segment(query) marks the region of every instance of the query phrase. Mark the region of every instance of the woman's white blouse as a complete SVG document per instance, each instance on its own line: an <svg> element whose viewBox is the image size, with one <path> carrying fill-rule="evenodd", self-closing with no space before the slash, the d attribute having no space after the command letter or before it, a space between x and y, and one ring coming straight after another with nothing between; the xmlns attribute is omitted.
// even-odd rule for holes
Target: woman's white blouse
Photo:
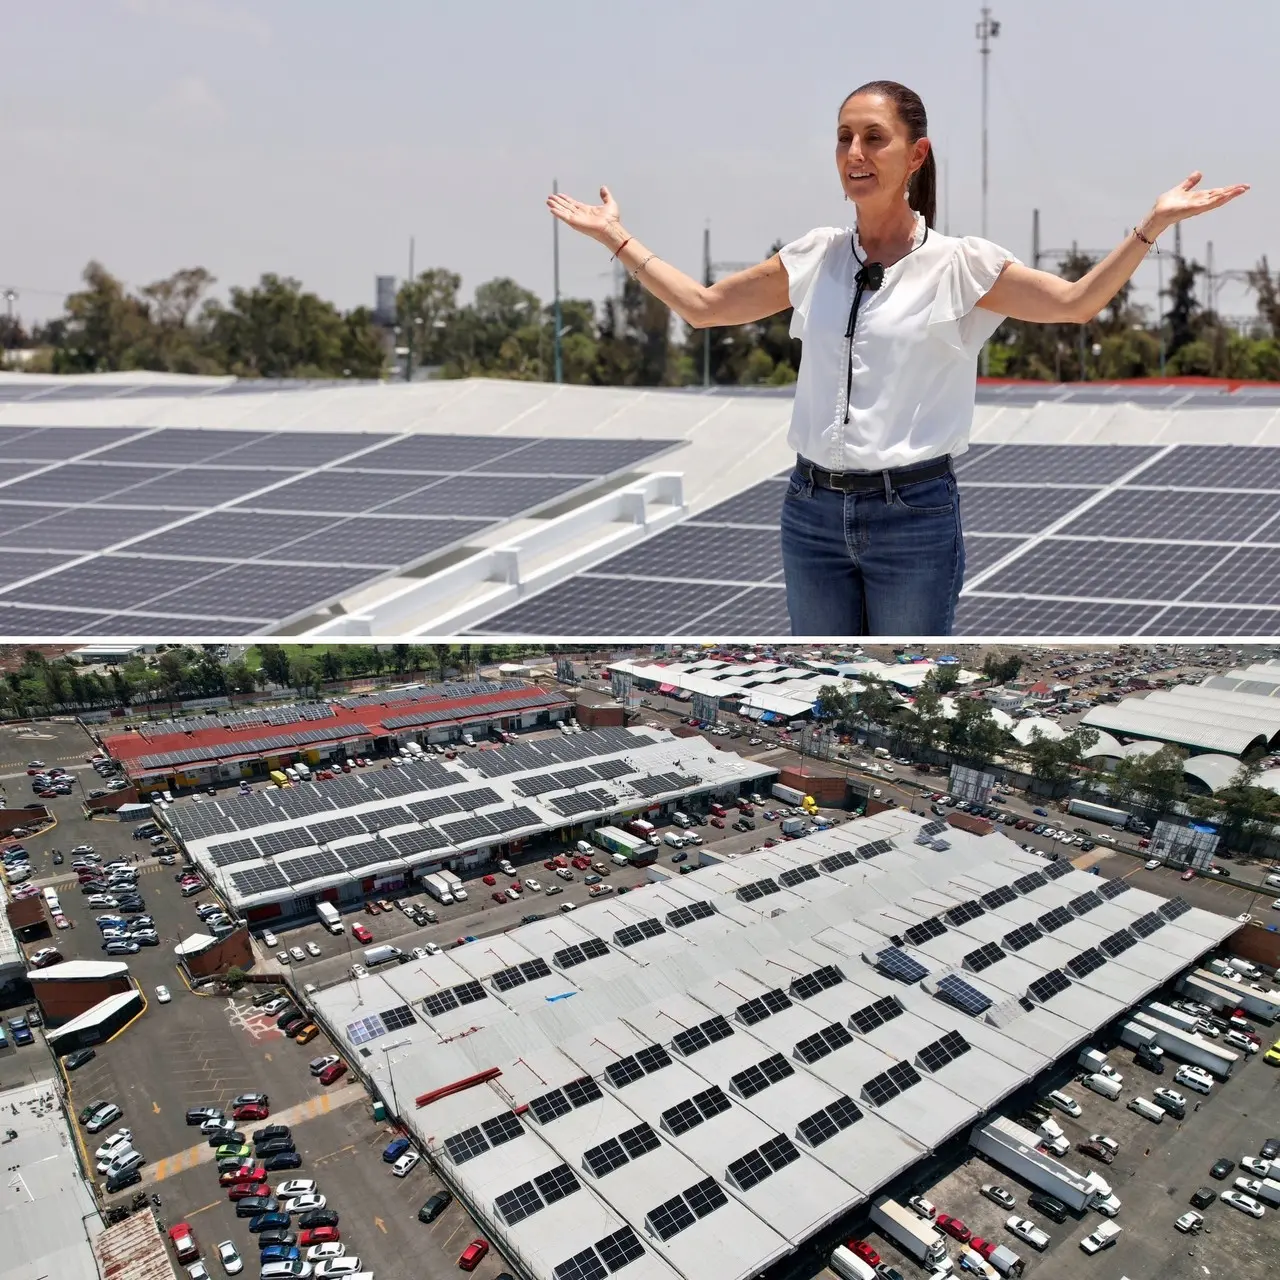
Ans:
<svg viewBox="0 0 1280 1280"><path fill-rule="evenodd" d="M829 470L876 470L899 467L966 451L973 416L978 354L1004 317L974 306L993 285L1013 254L985 239L945 237L917 218L916 249L886 269L880 290L864 291L852 342L844 337L855 290L856 263L850 246L857 228L817 228L779 251L787 271L793 315L789 333L804 342L788 441L798 454ZM853 373L848 418L845 422L847 369L851 357ZM867 260L859 243L857 257Z"/></svg>

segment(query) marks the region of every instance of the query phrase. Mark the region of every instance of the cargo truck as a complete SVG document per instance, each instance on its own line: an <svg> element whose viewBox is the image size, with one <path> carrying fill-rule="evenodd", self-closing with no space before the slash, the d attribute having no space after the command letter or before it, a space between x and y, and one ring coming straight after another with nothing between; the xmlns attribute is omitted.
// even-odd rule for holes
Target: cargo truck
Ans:
<svg viewBox="0 0 1280 1280"><path fill-rule="evenodd" d="M1000 1245L987 1255L987 1262L999 1273L1004 1276L1021 1276L1025 1269L1025 1261L1011 1249L1004 1245Z"/></svg>
<svg viewBox="0 0 1280 1280"><path fill-rule="evenodd" d="M460 877L450 870L444 869L436 874L448 885L453 901L467 901L467 894Z"/></svg>
<svg viewBox="0 0 1280 1280"><path fill-rule="evenodd" d="M339 912L332 903L320 901L316 905L316 913L321 922L331 934L341 934L345 930Z"/></svg>
<svg viewBox="0 0 1280 1280"><path fill-rule="evenodd" d="M1089 1178L1070 1169L1052 1156L1036 1150L1039 1139L1028 1130L1005 1117L997 1117L987 1124L975 1126L970 1135L970 1144L997 1164L1013 1173L1021 1180L1045 1192L1078 1212L1094 1207L1096 1201L1110 1196L1110 1187L1106 1188L1107 1196L1101 1195L1101 1187Z"/></svg>
<svg viewBox="0 0 1280 1280"><path fill-rule="evenodd" d="M1117 1238L1123 1229L1115 1222L1104 1222L1080 1242L1081 1249L1088 1254L1095 1254L1115 1244Z"/></svg>
<svg viewBox="0 0 1280 1280"><path fill-rule="evenodd" d="M806 792L778 783L772 785L772 795L790 806L797 806L802 805Z"/></svg>
<svg viewBox="0 0 1280 1280"><path fill-rule="evenodd" d="M1133 816L1124 810L1076 798L1070 798L1067 805L1067 813L1113 826L1128 829Z"/></svg>
<svg viewBox="0 0 1280 1280"><path fill-rule="evenodd" d="M1239 1054L1229 1049L1219 1047L1215 1043L1139 1010L1133 1018L1134 1022L1153 1031L1156 1043L1169 1057L1204 1068L1220 1078L1227 1079L1239 1060Z"/></svg>
<svg viewBox="0 0 1280 1280"><path fill-rule="evenodd" d="M1272 1178L1262 1179L1256 1198L1273 1207L1280 1207L1280 1181Z"/></svg>
<svg viewBox="0 0 1280 1280"><path fill-rule="evenodd" d="M648 841L615 827L606 826L598 828L590 833L590 839L594 844L610 853L625 857L632 865L642 866L652 864L657 854L657 848Z"/></svg>
<svg viewBox="0 0 1280 1280"><path fill-rule="evenodd" d="M869 1215L871 1221L882 1234L924 1267L930 1269L939 1267L947 1257L945 1242L940 1232L927 1220L920 1217L888 1197L881 1197L872 1204Z"/></svg>
<svg viewBox="0 0 1280 1280"><path fill-rule="evenodd" d="M1185 976L1182 982L1182 990L1192 998L1218 1009L1243 1008L1248 1014L1271 1023L1280 1018L1280 1000L1273 995L1257 991L1249 986L1222 979L1204 970L1198 970Z"/></svg>
<svg viewBox="0 0 1280 1280"><path fill-rule="evenodd" d="M1148 1013L1153 1017L1159 1019L1188 1032L1193 1032L1199 1019L1197 1016L1158 1002L1148 1001L1142 1007L1142 1011Z"/></svg>
<svg viewBox="0 0 1280 1280"><path fill-rule="evenodd" d="M651 844L656 834L656 827L651 823L642 819L635 819L626 824L624 830L630 834Z"/></svg>
<svg viewBox="0 0 1280 1280"><path fill-rule="evenodd" d="M423 886L432 897L443 905L449 905L454 901L451 886L436 873L423 877Z"/></svg>
<svg viewBox="0 0 1280 1280"><path fill-rule="evenodd" d="M779 826L783 835L795 834L799 835L807 832L810 824L806 818L798 816L784 818Z"/></svg>

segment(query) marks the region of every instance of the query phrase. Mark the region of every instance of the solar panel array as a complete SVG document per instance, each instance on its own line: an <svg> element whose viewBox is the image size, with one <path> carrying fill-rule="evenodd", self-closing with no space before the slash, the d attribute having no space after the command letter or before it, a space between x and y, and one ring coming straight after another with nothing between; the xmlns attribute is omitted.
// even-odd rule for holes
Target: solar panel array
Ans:
<svg viewBox="0 0 1280 1280"><path fill-rule="evenodd" d="M843 1130L850 1127L863 1117L863 1113L848 1095L843 1095L834 1102L800 1121L797 1125L797 1133L812 1147L816 1147L828 1141Z"/></svg>
<svg viewBox="0 0 1280 1280"><path fill-rule="evenodd" d="M954 1030L946 1033L940 1039L925 1046L920 1050L918 1057L921 1064L928 1072L935 1073L951 1062L969 1052L971 1047L960 1033Z"/></svg>
<svg viewBox="0 0 1280 1280"><path fill-rule="evenodd" d="M1131 887L1128 881L1122 878L1116 878L1104 882L1097 890L1098 895L1105 900L1111 900L1129 891Z"/></svg>
<svg viewBox="0 0 1280 1280"><path fill-rule="evenodd" d="M1100 968L1107 963L1106 957L1097 947L1090 947L1079 953L1066 963L1066 967L1074 977L1079 978L1084 977Z"/></svg>
<svg viewBox="0 0 1280 1280"><path fill-rule="evenodd" d="M1043 868L1043 872L1052 882L1071 874L1074 868L1070 862L1064 859L1060 859L1049 863Z"/></svg>
<svg viewBox="0 0 1280 1280"><path fill-rule="evenodd" d="M1122 929L1104 938L1098 945L1100 950L1109 958L1114 958L1136 945L1137 939L1134 934L1127 929Z"/></svg>
<svg viewBox="0 0 1280 1280"><path fill-rule="evenodd" d="M428 1017L437 1017L464 1005L478 1002L487 998L487 994L480 982L473 980L468 981L430 994L423 999L423 1009Z"/></svg>
<svg viewBox="0 0 1280 1280"><path fill-rule="evenodd" d="M746 903L780 892L780 886L771 877L766 877L759 880L743 884L734 892L739 901Z"/></svg>
<svg viewBox="0 0 1280 1280"><path fill-rule="evenodd" d="M726 1175L744 1192L759 1184L788 1165L800 1159L800 1153L789 1137L780 1134L729 1163Z"/></svg>
<svg viewBox="0 0 1280 1280"><path fill-rule="evenodd" d="M553 1280L602 1280L643 1256L646 1251L630 1226L623 1227L598 1241L594 1245L559 1264L553 1269Z"/></svg>
<svg viewBox="0 0 1280 1280"><path fill-rule="evenodd" d="M731 1105L720 1086L713 1086L662 1112L661 1119L664 1126L675 1137L729 1110Z"/></svg>
<svg viewBox="0 0 1280 1280"><path fill-rule="evenodd" d="M537 770L544 771L556 765L634 749L652 740L621 727L606 727L576 734L518 743L471 754L467 762L469 767L488 777L494 777ZM592 767L600 773L602 762L593 761Z"/></svg>
<svg viewBox="0 0 1280 1280"><path fill-rule="evenodd" d="M1002 945L1006 951L1018 952L1022 950L1044 936L1042 931L1036 924L1025 924L1014 929L1001 940Z"/></svg>
<svg viewBox="0 0 1280 1280"><path fill-rule="evenodd" d="M385 728L395 730L428 727L437 723L454 722L460 725L473 724L480 725L516 712L536 708L563 705L565 699L556 693L525 690L490 699L480 708L431 708L386 718L382 722Z"/></svg>
<svg viewBox="0 0 1280 1280"><path fill-rule="evenodd" d="M598 1179L649 1152L660 1148L661 1140L653 1129L646 1123L642 1123L594 1147L587 1149L583 1154L583 1164Z"/></svg>
<svg viewBox="0 0 1280 1280"><path fill-rule="evenodd" d="M369 1015L346 1026L346 1034L348 1041L354 1046L362 1045L382 1036L406 1029L414 1024L416 1020L409 1006L402 1005L378 1014Z"/></svg>
<svg viewBox="0 0 1280 1280"><path fill-rule="evenodd" d="M552 971L544 959L537 957L494 973L490 978L496 991L503 992L539 979L552 976Z"/></svg>
<svg viewBox="0 0 1280 1280"><path fill-rule="evenodd" d="M1046 933L1052 933L1071 923L1074 918L1071 912L1065 907L1059 906L1040 916L1036 922L1039 928Z"/></svg>
<svg viewBox="0 0 1280 1280"><path fill-rule="evenodd" d="M701 781L700 777L671 772L653 775L645 775L628 780L627 785L643 796L650 798L675 792L683 791L695 786Z"/></svg>
<svg viewBox="0 0 1280 1280"><path fill-rule="evenodd" d="M595 813L604 811L612 807L617 800L614 793L598 789L590 789L564 795L552 797L544 801L545 805L566 817L572 817L581 813Z"/></svg>
<svg viewBox="0 0 1280 1280"><path fill-rule="evenodd" d="M683 1029L675 1034L672 1041L673 1048L686 1058L716 1042L732 1036L734 1031L727 1019L722 1015L714 1015L713 1017L693 1026Z"/></svg>
<svg viewBox="0 0 1280 1280"><path fill-rule="evenodd" d="M1017 892L1009 885L1002 885L981 895L980 901L987 909L994 910L1017 900L1018 896Z"/></svg>
<svg viewBox="0 0 1280 1280"><path fill-rule="evenodd" d="M657 919L651 918L625 927L614 934L614 943L620 947L629 947L649 938L655 937L665 932L664 926Z"/></svg>
<svg viewBox="0 0 1280 1280"><path fill-rule="evenodd" d="M730 1084L743 1099L752 1097L785 1078L795 1074L795 1069L783 1054L776 1054L739 1072L730 1077Z"/></svg>
<svg viewBox="0 0 1280 1280"><path fill-rule="evenodd" d="M797 1042L792 1051L801 1061L810 1064L853 1042L853 1036L841 1023L830 1023L819 1031Z"/></svg>
<svg viewBox="0 0 1280 1280"><path fill-rule="evenodd" d="M713 1178L708 1178L646 1213L646 1221L655 1236L664 1241L670 1239L720 1207L728 1203L728 1197Z"/></svg>
<svg viewBox="0 0 1280 1280"><path fill-rule="evenodd" d="M507 1112L445 1139L444 1149L454 1164L461 1164L482 1154L491 1149L522 1136L524 1129L518 1117L513 1113Z"/></svg>
<svg viewBox="0 0 1280 1280"><path fill-rule="evenodd" d="M745 1025L754 1025L792 1006L792 1002L787 994L780 989L773 989L760 996L752 999L739 1006L736 1011L739 1020Z"/></svg>
<svg viewBox="0 0 1280 1280"><path fill-rule="evenodd" d="M1190 904L1180 897L1176 897L1165 902L1157 909L1162 917L1167 921L1176 919L1191 909Z"/></svg>
<svg viewBox="0 0 1280 1280"><path fill-rule="evenodd" d="M678 928L683 927L697 920L708 918L716 914L716 907L710 901L699 901L678 908L669 913L666 918L667 927Z"/></svg>
<svg viewBox="0 0 1280 1280"><path fill-rule="evenodd" d="M988 943L964 956L962 962L965 968L974 973L981 972L1004 958L1005 952L997 943Z"/></svg>
<svg viewBox="0 0 1280 1280"><path fill-rule="evenodd" d="M959 927L985 914L986 909L980 901L973 899L962 903L944 913L949 923L953 926Z"/></svg>
<svg viewBox="0 0 1280 1280"><path fill-rule="evenodd" d="M263 756L290 751L315 743L334 741L335 737L357 739L372 738L372 731L363 724L346 725L339 736L331 728L322 726L314 729L289 731L285 733L179 749L140 756L133 763L135 768L143 770L164 770L176 765L236 759L242 757ZM3 596L0 592L0 624L4 621L8 611L3 609Z"/></svg>
<svg viewBox="0 0 1280 1280"><path fill-rule="evenodd" d="M497 1196L494 1203L495 1211L509 1225L514 1225L544 1208L580 1190L580 1184L568 1164L562 1164L556 1168L538 1175L530 1181Z"/></svg>
<svg viewBox="0 0 1280 1280"><path fill-rule="evenodd" d="M851 1024L855 1030L864 1035L868 1034L880 1026L905 1014L905 1008L895 996L886 996L879 999L852 1014L850 1020Z"/></svg>
<svg viewBox="0 0 1280 1280"><path fill-rule="evenodd" d="M979 1016L993 1004L992 999L957 975L949 974L940 979L937 985L937 993L945 1001L971 1016Z"/></svg>
<svg viewBox="0 0 1280 1280"><path fill-rule="evenodd" d="M151 739L177 733L190 733L217 728L236 730L264 725L281 726L302 721L316 721L332 719L337 715L332 703L326 702L290 704L259 708L251 707L236 711L159 721L149 721L139 726L136 731L143 739Z"/></svg>
<svg viewBox="0 0 1280 1280"><path fill-rule="evenodd" d="M941 919L934 917L912 926L903 931L903 936L907 942L914 946L918 946L928 941L943 935L947 932L947 926Z"/></svg>
<svg viewBox="0 0 1280 1280"><path fill-rule="evenodd" d="M1013 881L1013 887L1021 894L1028 894L1039 888L1043 887L1049 883L1048 877L1041 871L1036 870Z"/></svg>
<svg viewBox="0 0 1280 1280"><path fill-rule="evenodd" d="M554 953L551 960L562 970L574 967L590 960L600 958L609 954L609 948L601 939L591 938L579 943L573 944Z"/></svg>
<svg viewBox="0 0 1280 1280"><path fill-rule="evenodd" d="M893 1099L920 1082L922 1078L917 1070L909 1063L904 1061L898 1063L863 1084L863 1092L868 1101L875 1106L884 1106Z"/></svg>
<svg viewBox="0 0 1280 1280"><path fill-rule="evenodd" d="M603 1095L598 1083L591 1076L585 1076L529 1100L529 1110L542 1125L548 1124L560 1116L602 1099Z"/></svg>
<svg viewBox="0 0 1280 1280"><path fill-rule="evenodd" d="M827 965L795 979L790 983L790 994L794 999L807 1000L823 991L844 982L844 975L836 965Z"/></svg>
<svg viewBox="0 0 1280 1280"><path fill-rule="evenodd" d="M1034 981L1028 986L1028 994L1039 1002L1044 1003L1070 987L1072 981L1059 969L1054 969Z"/></svg>
<svg viewBox="0 0 1280 1280"><path fill-rule="evenodd" d="M1153 911L1133 921L1128 928L1140 938L1145 939L1164 927L1167 921L1158 911Z"/></svg>
<svg viewBox="0 0 1280 1280"><path fill-rule="evenodd" d="M955 636L1276 634L1280 627L1280 555L1273 523L1280 501L1280 450L1273 445L1005 444L975 446L955 460L963 510L967 579L955 622ZM777 533L787 476L775 476L478 624L473 629L482 634L569 635L570 620L590 615L604 634L789 634ZM1000 403L1091 402L1059 389L1016 388ZM1105 388L1097 403L1115 405L1142 392ZM1207 402L1216 408L1260 401L1213 393ZM1164 410L1175 402L1167 395L1144 402Z"/></svg>
<svg viewBox="0 0 1280 1280"><path fill-rule="evenodd" d="M876 957L876 967L889 976L908 983L918 982L928 974L929 970L922 964L897 947L891 946L880 951Z"/></svg>
<svg viewBox="0 0 1280 1280"><path fill-rule="evenodd" d="M671 441L404 435L387 433L243 432L194 428L49 427L5 432L6 475L0 488L0 633L19 638L52 635L261 635L293 618L310 616L342 596L471 541L499 523L562 499L671 446Z"/></svg>
<svg viewBox="0 0 1280 1280"><path fill-rule="evenodd" d="M1096 890L1090 890L1073 898L1067 903L1068 907L1078 915L1084 915L1102 905L1103 898Z"/></svg>
<svg viewBox="0 0 1280 1280"><path fill-rule="evenodd" d="M820 878L818 868L812 864L806 864L786 870L777 876L777 881L780 886L790 888L807 881Z"/></svg>
<svg viewBox="0 0 1280 1280"><path fill-rule="evenodd" d="M654 1044L647 1046L633 1054L625 1056L606 1066L605 1073L615 1088L621 1088L672 1064L672 1058L663 1046Z"/></svg>

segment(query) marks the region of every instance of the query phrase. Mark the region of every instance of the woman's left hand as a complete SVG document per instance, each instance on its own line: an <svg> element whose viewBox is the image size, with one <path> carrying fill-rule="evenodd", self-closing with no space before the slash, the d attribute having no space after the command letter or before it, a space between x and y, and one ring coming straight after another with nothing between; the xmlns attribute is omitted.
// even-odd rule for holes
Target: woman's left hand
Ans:
<svg viewBox="0 0 1280 1280"><path fill-rule="evenodd" d="M1159 197L1153 208L1153 215L1159 222L1170 225L1223 206L1249 190L1249 184L1241 184L1225 187L1200 190L1195 189L1203 177L1201 171L1194 171L1182 182Z"/></svg>

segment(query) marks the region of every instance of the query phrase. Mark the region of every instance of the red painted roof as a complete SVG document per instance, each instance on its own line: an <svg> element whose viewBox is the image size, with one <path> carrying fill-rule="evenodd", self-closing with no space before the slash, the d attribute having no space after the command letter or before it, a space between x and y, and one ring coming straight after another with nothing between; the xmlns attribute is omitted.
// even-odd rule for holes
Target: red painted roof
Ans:
<svg viewBox="0 0 1280 1280"><path fill-rule="evenodd" d="M219 726L188 732L163 733L161 725L142 725L138 731L126 731L106 736L103 742L112 757L125 761L196 747L222 748L290 732L292 728L332 729L332 738L309 743L308 747L322 746L327 741L338 742L363 735L362 725L376 737L396 731L382 728L385 720L419 712L456 712L455 720L465 719L512 698L511 690L456 699L422 700L368 705L353 709L333 705L334 716L323 720L300 722L296 725L273 726L261 724L234 730ZM538 688L530 685L530 693Z"/></svg>

